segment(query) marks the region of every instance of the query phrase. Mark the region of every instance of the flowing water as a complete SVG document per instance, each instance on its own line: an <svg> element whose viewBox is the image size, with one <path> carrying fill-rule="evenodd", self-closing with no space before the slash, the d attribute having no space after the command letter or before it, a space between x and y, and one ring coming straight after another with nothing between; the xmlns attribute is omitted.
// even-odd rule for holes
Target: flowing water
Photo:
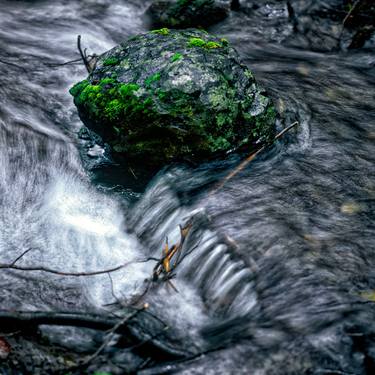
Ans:
<svg viewBox="0 0 375 375"><path fill-rule="evenodd" d="M154 314L163 318L170 328L160 344L194 357L190 360L166 365L158 363L143 373L178 373L331 374L371 374L375 368L375 311L372 302L375 285L374 219L375 195L375 56L371 48L355 52L318 51L308 34L296 37L284 1L260 1L240 12L233 12L227 20L212 28L213 32L230 40L274 100L282 119L278 128L297 120L300 125L219 189L214 188L241 160L238 156L196 167L176 165L159 172L143 192L129 172L110 164L106 157L88 157L87 150L106 155L103 148L78 139L77 133L82 125L68 92L69 86L86 76L82 63L60 65L78 58L76 39L79 33L89 52L101 53L130 36L146 30L142 17L146 2L97 0L73 1L8 1L0 0L0 203L0 263L10 263L28 249L28 253L16 264L25 266L38 265L71 272L101 270L129 262L133 264L113 274L83 278L51 276L39 272L1 271L1 310L106 311L106 305L118 297L129 299L143 292L155 262L137 262L149 256L159 257L167 235L171 244L179 240L179 224L192 224L173 283L178 292L166 284L152 289L145 298ZM202 351L208 352L205 356L193 356Z"/></svg>

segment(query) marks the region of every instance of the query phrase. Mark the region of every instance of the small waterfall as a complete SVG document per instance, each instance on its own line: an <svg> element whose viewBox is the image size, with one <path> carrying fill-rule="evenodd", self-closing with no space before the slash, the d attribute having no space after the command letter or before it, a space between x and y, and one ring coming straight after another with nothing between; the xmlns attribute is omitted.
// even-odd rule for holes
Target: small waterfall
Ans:
<svg viewBox="0 0 375 375"><path fill-rule="evenodd" d="M211 316L224 319L243 316L249 313L256 303L256 295L253 285L253 278L252 265L238 253L235 243L229 238L210 229L210 220L203 207L184 207L171 186L175 176L173 171L169 171L156 179L140 201L133 208L129 217L128 225L150 251L150 256L161 257L161 250L167 238L170 245L178 243L180 239L180 232L179 225L185 226L187 222L192 225L188 235L182 247L180 256L181 262L176 269L177 280L183 280L198 290L199 295Z"/></svg>
<svg viewBox="0 0 375 375"><path fill-rule="evenodd" d="M118 202L92 187L81 168L81 163L75 146L62 135L47 135L30 127L27 123L10 126L0 122L0 143L7 146L0 149L0 202L2 209L0 213L0 250L1 262L11 262L26 250L30 250L18 263L24 266L43 266L67 272L76 272L102 270L144 258L137 240L125 233L123 214ZM129 296L138 291L136 287L151 271L149 263L135 263L112 275L116 291ZM75 279L84 286L93 303L98 306L112 301L110 281L107 275ZM44 304L37 295L32 300L35 305L23 305L16 308L41 308ZM47 279L57 280L63 289L67 278L47 275ZM38 278L45 280L46 274L32 274ZM15 271L14 276L22 274Z"/></svg>

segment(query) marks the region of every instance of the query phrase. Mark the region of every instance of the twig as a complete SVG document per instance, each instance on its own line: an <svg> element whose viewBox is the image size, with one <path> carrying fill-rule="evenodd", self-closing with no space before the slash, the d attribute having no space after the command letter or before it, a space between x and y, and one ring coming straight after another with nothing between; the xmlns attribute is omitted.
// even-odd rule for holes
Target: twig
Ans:
<svg viewBox="0 0 375 375"><path fill-rule="evenodd" d="M11 266L15 266L16 263L24 256L33 249L30 249L32 248L28 249L25 251L14 260L11 264Z"/></svg>
<svg viewBox="0 0 375 375"><path fill-rule="evenodd" d="M95 314L85 313L57 312L49 312L35 311L31 312L15 311L0 311L0 326L4 329L11 329L15 327L19 330L29 329L41 325L48 325L71 326L90 328L104 331L110 329L118 322L118 318L100 316Z"/></svg>
<svg viewBox="0 0 375 375"><path fill-rule="evenodd" d="M151 279L146 279L145 281L146 285L144 290L142 293L131 300L130 303L131 306L135 306L139 304L143 298L148 292L151 288L153 284L153 280Z"/></svg>
<svg viewBox="0 0 375 375"><path fill-rule="evenodd" d="M0 59L0 63L11 66L16 67L26 72L27 72L27 69L14 63L13 63Z"/></svg>
<svg viewBox="0 0 375 375"><path fill-rule="evenodd" d="M165 327L161 329L161 330L154 334L149 336L149 338L144 340L143 341L139 343L126 348L126 350L130 350L137 349L142 346L158 337L161 334L169 329L169 328L166 324Z"/></svg>
<svg viewBox="0 0 375 375"><path fill-rule="evenodd" d="M177 256L177 259L171 267L171 262L173 257L177 254L181 254L182 247L189 232L192 226L192 225L189 221L183 228L180 224L180 241L169 249L168 238L166 238L166 242L163 249L163 253L162 257L159 261L154 267L152 280L155 281L159 280L160 275L163 274L163 281L169 281L173 288L178 291L170 281L173 276L173 272L178 264L178 262L180 259L180 255Z"/></svg>
<svg viewBox="0 0 375 375"><path fill-rule="evenodd" d="M135 179L138 180L138 178L131 167L129 167L129 170Z"/></svg>
<svg viewBox="0 0 375 375"><path fill-rule="evenodd" d="M130 304L127 304L120 300L116 295L114 291L114 285L113 280L110 274L108 274L109 280L110 278L111 288L111 293L116 302L114 303L108 304L105 306L113 305L116 303L120 305L121 307L125 308L138 309L136 308ZM164 328L167 328L168 326L165 322L156 315L147 309L148 310L144 310L143 308L143 310L145 313L153 318L164 326Z"/></svg>
<svg viewBox="0 0 375 375"><path fill-rule="evenodd" d="M82 361L78 366L79 367L84 367L86 366L97 357L99 356L102 351L106 348L112 339L113 337L119 329L121 327L126 323L135 317L141 312L146 310L149 306L148 304L144 304L143 308L141 309L136 310L136 311L120 320L117 324L115 324L106 337L103 342L100 346L94 353L83 360ZM76 368L76 366L73 367Z"/></svg>
<svg viewBox="0 0 375 375"><path fill-rule="evenodd" d="M351 8L345 17L342 23L342 26L345 27L347 21L351 16L354 11L357 7L361 0L357 0Z"/></svg>
<svg viewBox="0 0 375 375"><path fill-rule="evenodd" d="M346 25L346 23L353 13L357 6L360 2L362 0L357 0L346 15L344 19L343 20L341 30L338 38L338 42L339 44L342 38L342 35L344 31L344 29Z"/></svg>
<svg viewBox="0 0 375 375"><path fill-rule="evenodd" d="M14 270L31 272L37 271L49 273L57 275L64 276L83 277L100 275L115 272L120 270L132 264L139 263L143 263L147 262L151 260L155 260L153 257L143 259L131 261L115 267L103 270L94 271L88 272L65 272L45 267L41 266L16 266L14 262L10 264L6 264L0 263L0 269L12 269ZM16 261L20 259L20 256Z"/></svg>
<svg viewBox="0 0 375 375"><path fill-rule="evenodd" d="M225 177L222 181L209 195L210 196L216 193L230 180L240 172L262 152L270 145L268 144L267 144L263 146L258 150L252 153L244 160L231 172ZM284 129L274 137L273 142L274 142L280 138L287 132L298 124L298 122L294 122L294 123Z"/></svg>
<svg viewBox="0 0 375 375"><path fill-rule="evenodd" d="M82 59L83 58L79 58L77 59L72 60L62 63L52 63L46 64L47 66L52 67L64 66L66 65L75 64L81 61Z"/></svg>
<svg viewBox="0 0 375 375"><path fill-rule="evenodd" d="M77 40L77 47L81 56L81 58L85 66L88 73L91 74L91 68L89 63L87 60L86 52L85 52L82 51L81 42L81 35L78 35ZM86 51L86 49L84 50Z"/></svg>
<svg viewBox="0 0 375 375"><path fill-rule="evenodd" d="M143 369L147 367L146 366L152 361L152 359L148 357L149 358L147 358L139 364L135 370L137 372L138 372Z"/></svg>

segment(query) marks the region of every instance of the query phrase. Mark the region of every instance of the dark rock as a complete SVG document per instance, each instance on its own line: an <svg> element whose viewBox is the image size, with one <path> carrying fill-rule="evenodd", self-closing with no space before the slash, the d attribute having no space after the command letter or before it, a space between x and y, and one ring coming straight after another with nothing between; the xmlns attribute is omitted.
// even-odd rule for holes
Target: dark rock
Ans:
<svg viewBox="0 0 375 375"><path fill-rule="evenodd" d="M79 130L78 134L78 138L84 140L90 140L91 138L90 132L86 127L83 127Z"/></svg>
<svg viewBox="0 0 375 375"><path fill-rule="evenodd" d="M347 4L348 13L343 22L344 26L353 31L355 31L350 44L348 48L353 49L360 48L364 46L367 40L369 40L375 31L375 4L374 0L362 0L352 4Z"/></svg>
<svg viewBox="0 0 375 375"><path fill-rule="evenodd" d="M231 4L230 0L156 0L151 5L146 12L146 14L149 18L153 27L189 28L190 27L206 27L221 21L227 17L229 13Z"/></svg>
<svg viewBox="0 0 375 375"><path fill-rule="evenodd" d="M231 9L236 11L240 9L240 1L238 0L232 0L231 3Z"/></svg>
<svg viewBox="0 0 375 375"><path fill-rule="evenodd" d="M251 72L240 63L239 56L226 40L217 38L204 32L192 29L183 31L162 29L136 36L100 56L96 68L87 79L75 85L70 91L84 123L102 137L104 141L111 145L117 160L125 159L151 166L162 166L174 160L201 160L245 146L250 146L259 141L267 142L274 133L275 111L269 98L257 85Z"/></svg>
<svg viewBox="0 0 375 375"><path fill-rule="evenodd" d="M315 0L292 0L287 2L287 8L291 22L293 22L294 30L309 40L313 49L318 50L352 49L364 47L374 34L375 30L375 4L374 0L333 0L329 1Z"/></svg>

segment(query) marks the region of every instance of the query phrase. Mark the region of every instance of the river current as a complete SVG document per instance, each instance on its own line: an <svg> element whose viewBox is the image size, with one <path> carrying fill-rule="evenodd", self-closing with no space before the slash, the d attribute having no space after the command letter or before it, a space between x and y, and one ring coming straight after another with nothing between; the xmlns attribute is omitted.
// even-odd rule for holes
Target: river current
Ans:
<svg viewBox="0 0 375 375"><path fill-rule="evenodd" d="M82 62L63 64L79 58L75 40L79 34L89 53L100 54L132 35L148 30L142 17L147 1L96 0L10 1L0 0L0 263L10 263L25 251L29 250L18 264L25 266L37 265L72 272L100 270L128 262L135 262L114 274L80 278L55 276L42 273L0 270L0 310L93 311L106 312L115 295L128 301L142 292L156 263L136 261L149 256L159 257L167 235L170 244L179 240L179 226L191 220L192 230L183 260L177 269L173 287L165 285L150 291L145 299L153 314L163 318L170 328L162 343L193 356L192 360L175 363L154 362L141 373L228 374L368 374L375 372L375 310L373 305L375 285L375 178L375 55L372 48L348 52L341 48L326 50L307 33L296 38L284 1L259 1L256 7L248 6L212 28L212 32L229 40L273 99L280 114L279 130L295 121L299 125L219 189L214 188L242 159L238 156L197 166L174 165L161 171L143 189L130 172L112 164L101 147L79 139L77 134L82 125L68 91L72 85L87 76ZM61 345L73 345L52 332L45 332ZM109 370L121 373L115 361ZM193 357L203 350L207 355Z"/></svg>

